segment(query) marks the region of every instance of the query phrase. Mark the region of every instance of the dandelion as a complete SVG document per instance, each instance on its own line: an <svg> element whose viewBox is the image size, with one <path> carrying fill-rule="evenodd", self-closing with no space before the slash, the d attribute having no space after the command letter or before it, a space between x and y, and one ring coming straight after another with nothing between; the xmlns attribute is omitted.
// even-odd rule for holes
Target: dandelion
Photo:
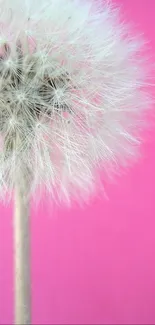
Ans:
<svg viewBox="0 0 155 325"><path fill-rule="evenodd" d="M136 159L140 142L140 131L144 114L152 106L152 99L147 90L149 82L149 70L143 55L144 43L141 37L133 36L128 25L121 21L120 10L107 0L100 1L64 0L13 0L0 0L0 11L0 198L11 198L13 192L17 193L17 224L21 218L21 214L27 215L27 201L36 191L49 192L52 200L61 203L69 203L73 200L88 200L90 196L96 190L96 171L102 167L106 175L113 173L117 169L128 165L131 161ZM24 304L23 291L19 288L19 294L17 298L23 305L17 308L22 313L28 314L27 320L22 316L18 317L20 323L30 322L27 299ZM18 238L16 246L28 235L25 225L20 224L16 229ZM17 250L17 265L19 261L19 251ZM17 287L19 287L19 277L17 277Z"/></svg>

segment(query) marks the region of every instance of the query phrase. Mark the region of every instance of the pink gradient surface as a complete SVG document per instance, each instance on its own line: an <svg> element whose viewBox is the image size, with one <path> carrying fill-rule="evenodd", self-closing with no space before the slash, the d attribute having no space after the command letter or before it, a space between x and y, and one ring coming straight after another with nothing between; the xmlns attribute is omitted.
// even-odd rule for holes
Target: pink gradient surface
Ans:
<svg viewBox="0 0 155 325"><path fill-rule="evenodd" d="M34 324L83 324L115 324L119 323L130 324L155 324L155 132L145 136L146 143L143 147L143 159L126 174L119 178L115 184L107 186L109 200L95 199L90 206L82 210L78 209L66 210L42 208L33 214L31 228L32 240L31 244L32 252L32 316ZM10 207L1 207L0 212L0 324L11 324L13 320L13 241L12 211ZM155 31L154 27L155 7L155 0L119 0L124 10L126 17L137 24L139 28L151 42L152 53L155 54Z"/></svg>

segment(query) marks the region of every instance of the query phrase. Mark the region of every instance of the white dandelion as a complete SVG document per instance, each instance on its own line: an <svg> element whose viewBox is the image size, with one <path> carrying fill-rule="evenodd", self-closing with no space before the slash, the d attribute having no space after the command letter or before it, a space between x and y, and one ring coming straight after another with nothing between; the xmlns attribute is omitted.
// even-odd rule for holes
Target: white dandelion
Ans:
<svg viewBox="0 0 155 325"><path fill-rule="evenodd" d="M27 200L39 191L48 191L53 201L69 203L73 200L87 200L96 189L96 171L102 167L106 175L113 173L118 166L124 167L137 158L138 149L141 141L140 136L144 114L152 106L152 99L147 89L151 82L149 69L143 55L145 42L139 37L133 36L128 25L121 21L120 10L107 0L100 1L64 0L4 0L0 0L0 11L0 195L2 199L11 197L15 190L17 206L15 228L17 266L16 301L17 323L30 323L30 314L28 300L29 294L27 290L29 281L22 272L22 263L28 263L28 253L26 248L22 252L23 260L21 256L21 243L28 234L28 228L24 222L28 222L27 213ZM21 224L21 213L23 216Z"/></svg>

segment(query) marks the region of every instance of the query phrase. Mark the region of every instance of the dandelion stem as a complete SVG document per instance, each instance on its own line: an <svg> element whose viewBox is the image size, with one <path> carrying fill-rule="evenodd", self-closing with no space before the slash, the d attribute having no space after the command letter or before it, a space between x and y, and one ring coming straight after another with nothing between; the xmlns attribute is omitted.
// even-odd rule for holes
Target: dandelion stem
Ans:
<svg viewBox="0 0 155 325"><path fill-rule="evenodd" d="M23 194L21 187L17 185L15 191L15 197L14 220L14 246L15 252L14 256L15 260L15 324L31 324L31 320L30 303L31 305L30 296L30 263L29 244L30 246L29 239L29 235L30 231L29 226L29 205Z"/></svg>

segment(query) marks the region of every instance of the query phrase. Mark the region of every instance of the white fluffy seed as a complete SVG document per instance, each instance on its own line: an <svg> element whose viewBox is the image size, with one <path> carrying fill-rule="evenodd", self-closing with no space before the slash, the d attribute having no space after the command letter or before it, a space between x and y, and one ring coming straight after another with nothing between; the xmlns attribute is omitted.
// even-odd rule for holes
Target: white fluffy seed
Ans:
<svg viewBox="0 0 155 325"><path fill-rule="evenodd" d="M30 195L36 193L37 189L48 190L53 200L69 203L73 200L87 200L96 188L96 172L97 168L103 167L105 174L110 175L119 167L124 167L137 158L138 149L140 142L140 133L145 112L152 107L152 99L147 89L151 81L148 61L142 53L146 43L139 37L133 36L128 25L121 22L119 9L115 8L109 0L100 1L64 0L15 0L0 0L0 40L7 40L0 43L0 189L0 194L2 198L13 191L17 175L22 170L24 176L30 181Z"/></svg>

